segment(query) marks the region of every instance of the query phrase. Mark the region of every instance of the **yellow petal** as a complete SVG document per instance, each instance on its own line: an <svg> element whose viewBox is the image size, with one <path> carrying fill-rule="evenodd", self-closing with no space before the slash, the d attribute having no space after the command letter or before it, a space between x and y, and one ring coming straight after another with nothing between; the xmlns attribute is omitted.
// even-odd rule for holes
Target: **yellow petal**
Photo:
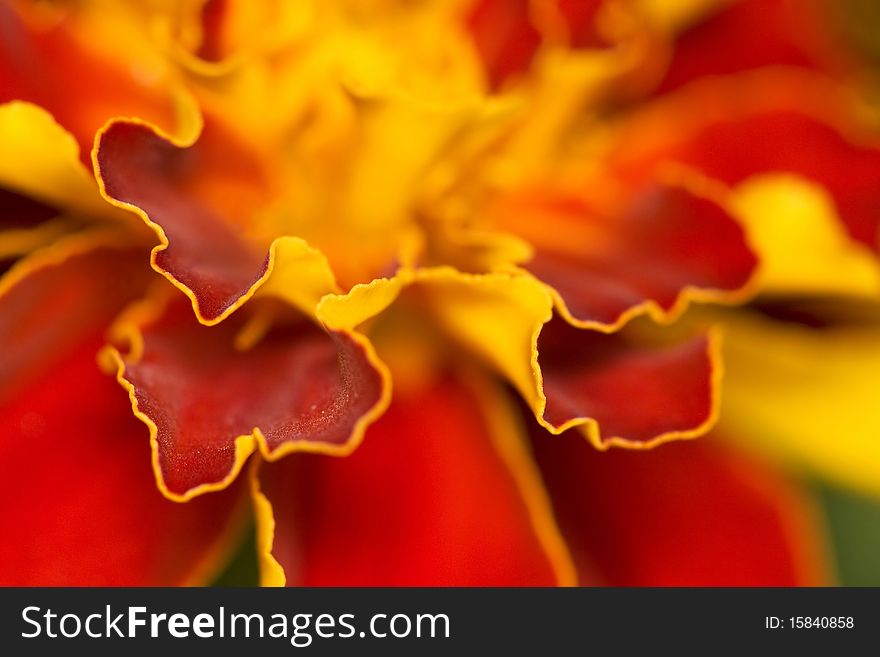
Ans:
<svg viewBox="0 0 880 657"><path fill-rule="evenodd" d="M56 123L49 113L37 106L30 103L16 101L0 105L0 140L6 153L14 153L15 157L0 158L0 185L55 206L78 210L93 215L107 215L110 208L101 198L93 177L80 159L79 148L73 136Z"/></svg>
<svg viewBox="0 0 880 657"><path fill-rule="evenodd" d="M541 398L539 374L535 347L540 329L552 316L552 298L544 286L530 275L518 272L477 275L462 273L450 267L438 267L414 271L405 269L391 279L379 279L368 285L357 286L347 295L331 295L323 299L318 309L318 317L330 328L337 330L350 329L383 311L394 302L405 289L412 288L421 303L428 307L433 318L452 339L470 350L508 379L530 403L538 405Z"/></svg>
<svg viewBox="0 0 880 657"><path fill-rule="evenodd" d="M324 295L338 292L338 288L326 257L319 251L311 247L302 239L291 237L283 237L276 240L270 247L270 263L267 269L266 282L258 292L258 296L273 296L283 299L309 316L313 316L319 301Z"/></svg>
<svg viewBox="0 0 880 657"><path fill-rule="evenodd" d="M731 197L733 209L743 222L752 245L760 257L759 287L764 291L778 293L850 294L877 297L880 293L880 262L867 246L853 240L847 235L830 196L822 187L797 176L785 174L773 174L753 178L737 187Z"/></svg>
<svg viewBox="0 0 880 657"><path fill-rule="evenodd" d="M719 426L722 433L745 446L788 465L819 475L836 483L880 495L880 425L878 375L880 371L880 324L817 329L751 316L741 315L730 319L725 331L724 354L726 369Z"/></svg>

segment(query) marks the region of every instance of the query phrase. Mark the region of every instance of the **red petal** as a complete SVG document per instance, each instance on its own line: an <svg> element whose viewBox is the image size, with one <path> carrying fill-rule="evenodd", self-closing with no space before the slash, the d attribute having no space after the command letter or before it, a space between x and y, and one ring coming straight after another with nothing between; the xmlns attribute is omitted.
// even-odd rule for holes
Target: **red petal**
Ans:
<svg viewBox="0 0 880 657"><path fill-rule="evenodd" d="M194 299L200 316L208 323L216 322L233 310L266 273L268 262L268 244L254 244L246 238L244 230L265 198L265 183L259 162L241 144L209 122L194 147L180 147L144 124L119 121L110 126L101 134L96 157L98 172L107 196L121 205L135 208L155 226L161 242L154 250L153 265L180 284Z"/></svg>
<svg viewBox="0 0 880 657"><path fill-rule="evenodd" d="M293 450L346 454L358 443L366 424L381 412L385 400L384 378L368 348L348 333L326 332L307 321L274 330L247 351L236 348L236 336L243 330L245 319L237 316L212 329L200 325L185 306L178 302L145 327L132 328L143 338L143 351L119 362L121 382L128 388L137 404L137 413L150 428L155 442L157 471L161 489L173 499L188 498L205 491L224 487L235 477L258 441L266 456L276 457Z"/></svg>
<svg viewBox="0 0 880 657"><path fill-rule="evenodd" d="M0 344L5 346L0 364L0 401L6 399L21 387L44 373L54 360L60 357L100 327L109 324L123 306L143 291L149 272L143 268L143 255L118 244L118 240L109 236L86 235L61 242L18 263L0 282Z"/></svg>
<svg viewBox="0 0 880 657"><path fill-rule="evenodd" d="M598 15L605 5L607 0L554 0L563 21L568 35L568 41L572 48L596 48L607 47L612 44L607 37L602 34L597 22Z"/></svg>
<svg viewBox="0 0 880 657"><path fill-rule="evenodd" d="M822 184L833 197L845 226L852 237L876 249L880 214L880 153L875 136L870 142L856 141L861 124L857 121L849 98L837 87L810 77L770 72L761 74L708 81L674 95L632 120L621 137L616 166L621 165L630 175L643 176L645 171L668 162L684 163L728 184L736 184L753 175L781 171L796 173Z"/></svg>
<svg viewBox="0 0 880 657"><path fill-rule="evenodd" d="M534 258L525 267L557 292L576 324L605 329L623 324L629 317L647 310L660 319L679 313L691 298L723 299L725 295L737 296L749 282L757 261L748 247L741 227L718 205L678 187L651 184L625 194L625 201L608 203L595 198L542 190L507 199L494 213L502 217L504 227L526 238L535 249Z"/></svg>
<svg viewBox="0 0 880 657"><path fill-rule="evenodd" d="M677 39L673 59L657 93L664 93L702 77L735 73L764 66L791 66L839 71L843 66L843 43L832 43L829 23L833 18L822 4L811 0L740 0L727 3L717 12L687 31Z"/></svg>
<svg viewBox="0 0 880 657"><path fill-rule="evenodd" d="M38 27L35 20L25 21L8 3L0 3L0 103L16 99L31 102L48 110L59 123L77 138L83 160L88 161L95 133L107 120L119 116L136 116L168 128L174 127L174 109L170 96L138 78L134 66L100 57L85 46L74 33L69 17L62 17L48 26Z"/></svg>
<svg viewBox="0 0 880 657"><path fill-rule="evenodd" d="M543 418L557 429L584 423L584 418L591 418L599 427L588 427L588 435L598 447L617 445L632 447L646 447L675 438L695 437L704 433L716 419L721 365L713 338L701 337L670 345L638 346L620 334L607 334L576 329L558 317L545 326L539 339L538 349L547 403Z"/></svg>
<svg viewBox="0 0 880 657"><path fill-rule="evenodd" d="M468 18L468 25L477 50L483 62L491 88L496 89L502 86L505 81L517 75L521 75L527 71L541 42L541 35L531 21L530 10L530 0L478 0Z"/></svg>
<svg viewBox="0 0 880 657"><path fill-rule="evenodd" d="M101 343L99 336L92 336L28 389L0 409L0 495L5 502L0 507L0 583L4 585L175 585L202 581L216 570L219 553L238 526L241 492L230 490L182 506L168 501L156 490L149 463L149 448L142 428L113 380L98 371L94 356ZM10 344L3 338L3 354L10 353Z"/></svg>
<svg viewBox="0 0 880 657"><path fill-rule="evenodd" d="M621 586L710 586L735 585L766 586L815 585L824 583L820 543L812 511L798 490L758 464L719 448L714 437L674 444L645 452L619 450L600 452L572 436L535 435L534 448L562 528L585 578L598 575L606 584Z"/></svg>
<svg viewBox="0 0 880 657"><path fill-rule="evenodd" d="M855 238L877 249L877 233L880 220L880 149L856 147L828 125L798 113L781 111L709 127L682 148L675 158L699 168L709 175L734 185L755 173L780 170L795 172L820 183L831 193L848 231ZM749 143L763 144L761 148L744 151L742 144Z"/></svg>
<svg viewBox="0 0 880 657"><path fill-rule="evenodd" d="M260 469L260 485L274 512L274 557L286 571L288 584L317 585L550 585L556 582L552 566L531 523L529 513L517 484L492 442L485 412L471 395L449 381L404 398L397 397L384 417L372 427L360 448L344 460L298 454Z"/></svg>
<svg viewBox="0 0 880 657"><path fill-rule="evenodd" d="M206 0L201 9L201 17L202 39L197 52L198 57L207 61L217 62L222 60L226 54L223 43L222 36L223 24L229 9L227 0Z"/></svg>

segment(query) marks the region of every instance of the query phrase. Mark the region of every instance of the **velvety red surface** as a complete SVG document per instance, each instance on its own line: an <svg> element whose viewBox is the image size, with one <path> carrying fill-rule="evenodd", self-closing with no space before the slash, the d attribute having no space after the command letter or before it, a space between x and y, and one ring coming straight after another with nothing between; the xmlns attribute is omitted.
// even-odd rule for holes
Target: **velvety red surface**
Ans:
<svg viewBox="0 0 880 657"><path fill-rule="evenodd" d="M664 346L642 346L629 342L619 334L606 334L574 328L557 317L544 328L539 340L538 350L547 401L545 419L557 427L571 419L589 417L598 421L603 440L615 437L644 443L664 434L697 429L711 418L713 398L713 371L718 365L712 362L707 338L701 337Z"/></svg>
<svg viewBox="0 0 880 657"><path fill-rule="evenodd" d="M234 340L244 321L236 316L215 327L200 326L183 300L169 309L161 319L143 329L144 351L141 359L126 366L125 378L134 386L139 409L156 424L160 465L166 485L173 493L182 494L198 485L221 482L235 465L234 439L260 428L272 450L288 443L302 443L312 447L324 445L339 446L348 441L357 421L375 405L381 394L382 379L360 346L344 334L330 334L307 322L273 330L254 347L243 352L235 348Z"/></svg>

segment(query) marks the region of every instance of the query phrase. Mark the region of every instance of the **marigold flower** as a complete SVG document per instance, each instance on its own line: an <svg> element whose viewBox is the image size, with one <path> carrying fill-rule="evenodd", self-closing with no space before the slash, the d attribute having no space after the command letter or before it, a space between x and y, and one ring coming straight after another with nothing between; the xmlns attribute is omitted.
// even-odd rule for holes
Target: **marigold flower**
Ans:
<svg viewBox="0 0 880 657"><path fill-rule="evenodd" d="M824 528L802 473L876 495L880 457L874 408L880 281L880 143L869 96L871 56L834 3L773 0L658 2L651 0L435 0L22 2L0 4L0 293L1 582L5 584L210 584L253 522L261 582L268 585L536 585L821 584L833 581Z"/></svg>

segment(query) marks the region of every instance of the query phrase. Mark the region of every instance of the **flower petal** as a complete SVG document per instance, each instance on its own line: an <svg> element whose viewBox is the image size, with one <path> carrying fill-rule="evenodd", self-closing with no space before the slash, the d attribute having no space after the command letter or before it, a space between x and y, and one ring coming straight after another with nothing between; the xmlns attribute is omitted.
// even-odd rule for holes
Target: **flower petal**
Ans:
<svg viewBox="0 0 880 657"><path fill-rule="evenodd" d="M686 165L729 185L735 185L755 175L771 172L792 172L824 186L834 200L839 215L851 237L877 250L880 197L876 192L880 184L880 150L876 136L866 132L852 98L838 86L807 73L772 70L700 81L624 120L617 137L613 165L636 177L671 164ZM760 148L743 148L743 144L760 144Z"/></svg>
<svg viewBox="0 0 880 657"><path fill-rule="evenodd" d="M0 585L35 586L107 585L116 586L172 585L206 583L216 573L226 550L233 546L243 518L241 489L229 490L182 506L163 499L153 484L149 463L149 451L140 426L114 381L100 372L94 359L101 342L99 333L79 342L45 374L0 408L0 493L5 501L0 507ZM14 343L2 336L3 354L14 353Z"/></svg>
<svg viewBox="0 0 880 657"><path fill-rule="evenodd" d="M558 318L545 326L538 341L538 346L546 407L537 417L556 434L572 426L580 426L592 443L600 449L617 446L645 449L670 440L697 437L707 432L716 421L720 396L721 363L719 335L712 334L666 345L641 345L620 334L608 335L596 332L579 330Z"/></svg>
<svg viewBox="0 0 880 657"><path fill-rule="evenodd" d="M828 27L834 17L828 10L831 4L813 0L738 0L734 2L722 2L716 11L688 29L676 39L674 53L664 78L658 89L658 93L666 93L696 79L714 75L726 75L766 66L793 66L816 69L838 70L844 66L843 51L847 44L839 41L832 42L833 31Z"/></svg>
<svg viewBox="0 0 880 657"><path fill-rule="evenodd" d="M134 20L120 20L124 12L105 6L103 20L88 26L80 14L80 9L60 11L50 19L23 3L17 3L21 14L8 3L0 4L0 24L4 37L0 42L0 102L19 100L39 105L52 114L56 121L74 136L83 157L87 159L96 132L107 120L119 116L135 116L152 121L170 130L175 128L175 100L161 85L167 81L156 54L144 49L134 54L134 48L142 44L146 37L145 31ZM111 55L102 50L112 43Z"/></svg>
<svg viewBox="0 0 880 657"><path fill-rule="evenodd" d="M679 186L648 184L624 192L622 200L606 198L596 191L578 194L539 189L507 197L491 211L501 227L526 239L534 248L534 257L523 266L554 290L560 310L574 325L612 332L633 317L648 312L656 321L669 321L679 315L691 301L740 301L752 292L749 285L757 262L738 223L718 204ZM592 190L608 188L600 183L589 185Z"/></svg>
<svg viewBox="0 0 880 657"><path fill-rule="evenodd" d="M116 121L101 132L95 153L95 169L104 195L111 203L135 211L155 231L161 243L153 250L153 265L190 295L197 314L207 323L216 323L237 308L264 279L268 264L268 244L253 243L245 237L247 222L264 199L266 183L259 163L247 149L210 122L193 145L191 140L176 140L148 125L131 121Z"/></svg>
<svg viewBox="0 0 880 657"><path fill-rule="evenodd" d="M80 159L80 149L72 135L54 121L50 114L36 105L16 101L0 105L0 141L9 152L14 152L17 156L0 159L0 185L53 206L70 210L76 210L88 215L102 217L114 214L113 210L101 199L94 181Z"/></svg>
<svg viewBox="0 0 880 657"><path fill-rule="evenodd" d="M347 295L327 295L318 306L318 316L330 327L349 331L394 303L411 304L426 316L456 344L464 348L509 381L531 407L542 424L556 434L576 425L599 449L615 446L646 448L668 440L700 436L714 424L717 413L721 368L717 334L669 345L667 336L658 327L640 328L646 337L612 335L578 328L553 315L551 296L540 282L523 272L468 275L443 267L413 271L403 270L395 277L356 287ZM621 398L650 400L634 409L621 406Z"/></svg>
<svg viewBox="0 0 880 657"><path fill-rule="evenodd" d="M274 459L292 451L309 451L327 454L347 454L358 444L367 425L380 415L388 401L387 376L368 343L356 334L339 331L326 331L305 320L269 329L252 346L246 339L249 317L235 317L214 328L202 327L183 303L159 304L154 299L134 309L116 325L116 335L128 337L132 352L124 357L114 350L107 353L117 368L118 381L128 389L136 415L149 427L154 451L154 465L159 488L172 500L182 500L229 485L257 445L267 458Z"/></svg>
<svg viewBox="0 0 880 657"><path fill-rule="evenodd" d="M97 327L108 325L122 308L146 286L148 272L140 265L139 252L114 233L87 233L60 241L21 260L0 279L0 344L5 345L0 370L0 401L7 399L17 390L45 372L52 362L95 331Z"/></svg>
<svg viewBox="0 0 880 657"><path fill-rule="evenodd" d="M722 430L740 445L780 462L824 477L836 483L876 495L880 494L880 418L877 412L877 374L880 369L880 328L875 321L862 325L816 328L767 318L756 314L725 318L726 336L724 350L728 366L723 399Z"/></svg>
<svg viewBox="0 0 880 657"><path fill-rule="evenodd" d="M387 414L371 427L363 444L349 458L337 459L299 454L259 468L255 497L264 582L274 584L327 585L546 585L572 582L572 567L548 509L545 495L521 442L519 429L506 414L500 418L479 402L485 400L449 380L435 382L423 390L396 397Z"/></svg>
<svg viewBox="0 0 880 657"><path fill-rule="evenodd" d="M583 579L598 578L602 583L620 586L772 586L817 585L827 583L823 549L814 511L802 492L769 470L719 447L714 437L674 444L646 452L619 451L599 452L573 437L536 435L533 442L536 458L544 474L562 528L578 564Z"/></svg>
<svg viewBox="0 0 880 657"><path fill-rule="evenodd" d="M880 297L880 259L867 245L851 238L836 211L833 198L821 186L792 174L766 174L752 177L737 186L729 198L730 206L742 222L749 236L749 242L761 258L757 286L764 294L811 295L833 294L862 296L873 300Z"/></svg>
<svg viewBox="0 0 880 657"><path fill-rule="evenodd" d="M477 0L471 9L467 18L468 28L486 72L490 88L498 89L508 80L521 75L527 71L541 43L541 35L531 18L531 0Z"/></svg>

